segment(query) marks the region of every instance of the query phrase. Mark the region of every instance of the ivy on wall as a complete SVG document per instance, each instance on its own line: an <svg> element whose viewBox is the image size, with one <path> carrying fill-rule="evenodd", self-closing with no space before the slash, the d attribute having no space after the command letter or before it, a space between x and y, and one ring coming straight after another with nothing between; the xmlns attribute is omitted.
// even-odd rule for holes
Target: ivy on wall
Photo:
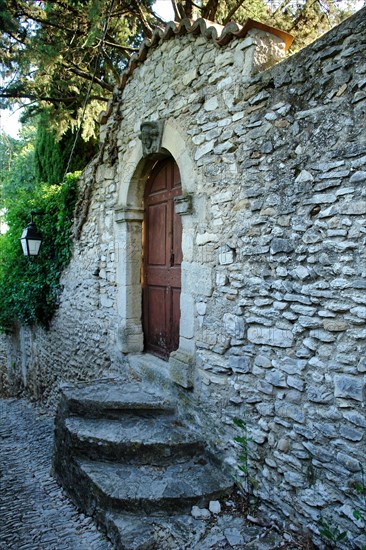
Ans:
<svg viewBox="0 0 366 550"><path fill-rule="evenodd" d="M16 200L6 205L7 210L5 220L10 228L4 235L0 235L0 330L5 331L10 330L16 323L31 324L38 323L47 328L58 304L60 293L60 279L62 271L69 262L72 252L71 229L75 204L77 196L77 183L80 172L69 174L61 185L50 185L43 183L36 183L31 192L23 188L18 189ZM22 231L30 221L31 210L43 211L44 215L38 217L34 220L43 237L43 243L38 257L30 259L23 256L19 239Z"/></svg>

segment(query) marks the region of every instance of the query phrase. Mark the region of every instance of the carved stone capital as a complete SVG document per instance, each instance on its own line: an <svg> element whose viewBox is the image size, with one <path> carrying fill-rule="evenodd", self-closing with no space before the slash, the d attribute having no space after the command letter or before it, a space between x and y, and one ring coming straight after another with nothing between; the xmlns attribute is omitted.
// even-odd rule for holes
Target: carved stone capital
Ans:
<svg viewBox="0 0 366 550"><path fill-rule="evenodd" d="M139 137L142 143L143 153L144 158L148 156L153 154L157 154L161 152L161 147L164 125L164 121L160 120L161 121L145 121L141 123Z"/></svg>
<svg viewBox="0 0 366 550"><path fill-rule="evenodd" d="M115 213L115 220L117 223L140 222L142 222L144 217L144 210L141 208L116 208Z"/></svg>

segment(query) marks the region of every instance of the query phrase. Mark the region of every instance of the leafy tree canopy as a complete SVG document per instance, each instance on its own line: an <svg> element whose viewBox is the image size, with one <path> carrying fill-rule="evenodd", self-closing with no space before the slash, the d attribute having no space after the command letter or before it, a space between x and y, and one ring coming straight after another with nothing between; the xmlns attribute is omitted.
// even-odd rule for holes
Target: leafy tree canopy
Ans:
<svg viewBox="0 0 366 550"><path fill-rule="evenodd" d="M140 1L118 0L106 2L102 0L55 0L42 2L35 0L13 0L9 2L0 0L0 45L3 55L1 62L2 78L6 83L0 91L3 108L15 101L26 101L28 116L46 108L52 108L52 117L61 136L68 128L74 129L78 124L84 99L92 82L92 88L89 97L89 118L95 118L95 101L99 102L98 112L102 103L110 98L119 75L138 43L138 38L151 33L149 8L150 0L142 6ZM84 139L95 133L92 129Z"/></svg>
<svg viewBox="0 0 366 550"><path fill-rule="evenodd" d="M95 122L99 111L112 94L121 72L143 38L151 36L154 26L163 26L164 22L154 13L153 0L54 0L50 1L28 0L0 0L0 46L2 53L0 68L4 85L0 87L0 106L5 107L19 101L27 102L27 114L31 115L47 108L51 115L53 125L57 128L57 140L69 129L77 128L83 109L83 102L90 87L83 131L84 141L96 134ZM248 16L290 32L295 35L295 49L305 44L338 23L355 9L356 2L351 0L345 9L345 1L334 0L185 0L181 2L170 0L173 6L176 20L193 14L225 24L230 19L242 24Z"/></svg>

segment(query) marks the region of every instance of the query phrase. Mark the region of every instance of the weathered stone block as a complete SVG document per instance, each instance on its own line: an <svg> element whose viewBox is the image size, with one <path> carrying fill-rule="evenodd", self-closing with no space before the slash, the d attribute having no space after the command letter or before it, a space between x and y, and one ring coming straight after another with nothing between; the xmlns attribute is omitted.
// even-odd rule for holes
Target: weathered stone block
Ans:
<svg viewBox="0 0 366 550"><path fill-rule="evenodd" d="M274 238L271 243L270 250L271 254L285 253L289 253L293 251L295 247L294 243L289 239L278 238Z"/></svg>
<svg viewBox="0 0 366 550"><path fill-rule="evenodd" d="M175 210L177 214L182 215L187 215L192 213L193 205L192 195L188 194L177 197L174 198Z"/></svg>
<svg viewBox="0 0 366 550"><path fill-rule="evenodd" d="M284 473L284 477L287 482L291 485L298 488L305 487L306 487L308 483L304 476L298 473L289 471L285 471Z"/></svg>
<svg viewBox="0 0 366 550"><path fill-rule="evenodd" d="M287 387L286 377L285 376L283 372L279 371L271 371L266 374L265 379L265 380L271 384L276 387Z"/></svg>
<svg viewBox="0 0 366 550"><path fill-rule="evenodd" d="M229 265L233 263L234 262L235 254L234 250L233 250L228 247L225 246L220 248L219 255L219 261L220 265Z"/></svg>
<svg viewBox="0 0 366 550"><path fill-rule="evenodd" d="M245 335L245 325L244 318L228 313L223 315L223 320L226 332L232 337L236 339L243 339Z"/></svg>
<svg viewBox="0 0 366 550"><path fill-rule="evenodd" d="M269 358L263 355L257 355L255 358L254 363L256 366L264 368L271 368L272 364Z"/></svg>
<svg viewBox="0 0 366 550"><path fill-rule="evenodd" d="M242 374L246 374L250 372L250 363L248 357L244 356L230 356L229 361L229 365L233 372Z"/></svg>
<svg viewBox="0 0 366 550"><path fill-rule="evenodd" d="M335 397L347 398L362 402L364 398L365 384L366 386L365 378L362 376L357 377L353 376L341 375L335 375L334 380L335 387L334 392Z"/></svg>
<svg viewBox="0 0 366 550"><path fill-rule="evenodd" d="M323 321L323 326L325 330L332 332L341 332L347 330L348 326L349 326L347 322L346 321L338 320L328 319Z"/></svg>
<svg viewBox="0 0 366 550"><path fill-rule="evenodd" d="M213 277L212 268L208 266L204 266L195 262L189 264L186 262L182 262L182 286L188 290L186 291L195 294L201 294L205 296L211 296L213 288Z"/></svg>
<svg viewBox="0 0 366 550"><path fill-rule="evenodd" d="M287 385L290 387L292 387L300 391L303 391L305 386L305 385L304 381L297 377L293 376L288 376L287 379Z"/></svg>
<svg viewBox="0 0 366 550"><path fill-rule="evenodd" d="M197 68L193 68L185 73L182 77L182 81L185 86L187 86L197 78Z"/></svg>
<svg viewBox="0 0 366 550"><path fill-rule="evenodd" d="M357 201L358 200L350 202L341 204L338 208L338 212L343 215L357 216L366 214L366 201L363 200Z"/></svg>
<svg viewBox="0 0 366 550"><path fill-rule="evenodd" d="M293 335L290 330L278 329L274 327L265 327L257 325L255 326L250 326L248 329L247 336L249 341L255 344L259 344L277 347L286 348L292 347L293 343Z"/></svg>
<svg viewBox="0 0 366 550"><path fill-rule="evenodd" d="M305 417L302 407L282 402L278 401L275 404L275 411L278 416L285 418L289 418L301 424L305 422Z"/></svg>
<svg viewBox="0 0 366 550"><path fill-rule="evenodd" d="M352 184L356 184L361 183L366 181L366 171L358 171L351 175L350 182Z"/></svg>
<svg viewBox="0 0 366 550"><path fill-rule="evenodd" d="M341 426L340 429L340 434L343 437L348 440L357 442L362 440L364 436L364 431L357 430L351 427L347 426Z"/></svg>
<svg viewBox="0 0 366 550"><path fill-rule="evenodd" d="M309 402L319 403L323 403L323 404L331 402L333 398L333 395L331 391L326 388L322 387L309 386L307 390L307 394Z"/></svg>
<svg viewBox="0 0 366 550"><path fill-rule="evenodd" d="M264 380L259 380L257 387L258 391L268 395L271 395L273 392L273 388L272 384L269 383Z"/></svg>
<svg viewBox="0 0 366 550"><path fill-rule="evenodd" d="M195 155L195 159L196 161L210 152L213 151L214 145L214 140L212 140L206 143L197 148Z"/></svg>
<svg viewBox="0 0 366 550"><path fill-rule="evenodd" d="M361 469L361 465L359 461L350 456L345 453L341 452L338 452L336 456L337 461L349 471L353 473L359 472Z"/></svg>
<svg viewBox="0 0 366 550"><path fill-rule="evenodd" d="M169 358L170 372L170 376L172 381L178 385L188 389L193 386L193 370L194 361L192 355L179 351L171 353Z"/></svg>

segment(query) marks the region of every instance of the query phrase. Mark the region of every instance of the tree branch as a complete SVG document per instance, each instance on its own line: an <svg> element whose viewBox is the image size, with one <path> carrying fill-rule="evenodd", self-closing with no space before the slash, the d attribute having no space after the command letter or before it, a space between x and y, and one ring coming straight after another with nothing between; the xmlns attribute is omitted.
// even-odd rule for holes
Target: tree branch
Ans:
<svg viewBox="0 0 366 550"><path fill-rule="evenodd" d="M245 1L246 0L238 0L238 1L236 4L229 12L223 23L223 25L225 25L230 22L232 17L242 5Z"/></svg>
<svg viewBox="0 0 366 550"><path fill-rule="evenodd" d="M13 93L9 92L6 93L0 90L0 98L9 99L28 99L36 101L44 101L52 103L62 103L71 104L77 100L78 98L74 96L64 97L56 97L40 96L36 94L21 92L14 91ZM90 100L96 100L106 102L110 100L99 95L94 95L89 97Z"/></svg>
<svg viewBox="0 0 366 550"><path fill-rule="evenodd" d="M148 38L151 38L152 36L153 31L146 18L138 2L134 2L134 7L139 16L139 20L145 33Z"/></svg>
<svg viewBox="0 0 366 550"><path fill-rule="evenodd" d="M274 11L272 14L272 16L278 15L277 14L278 12L283 10L284 9L290 4L292 0L283 0Z"/></svg>
<svg viewBox="0 0 366 550"><path fill-rule="evenodd" d="M171 0L172 8L173 6L174 16L174 20L178 22L182 20L185 16L185 14L182 10L180 3L175 0Z"/></svg>
<svg viewBox="0 0 366 550"><path fill-rule="evenodd" d="M105 64L109 67L109 69L112 73L113 74L116 81L117 83L119 79L121 72L114 66L112 61L109 56L107 51L104 50L104 48L103 47L104 59ZM130 59L130 56L126 53L127 58Z"/></svg>
<svg viewBox="0 0 366 550"><path fill-rule="evenodd" d="M114 48L127 52L133 52L131 53L137 52L140 50L137 48L127 46L123 46L114 42L112 42L113 38L108 35L108 40L104 40L104 44L105 44Z"/></svg>
<svg viewBox="0 0 366 550"><path fill-rule="evenodd" d="M208 0L207 4L204 7L202 11L202 17L203 17L212 21L215 19L218 8L218 4L219 0Z"/></svg>
<svg viewBox="0 0 366 550"><path fill-rule="evenodd" d="M166 24L166 22L155 13L155 11L144 3L144 6L147 11L160 25L165 26Z"/></svg>
<svg viewBox="0 0 366 550"><path fill-rule="evenodd" d="M53 22L48 19L46 19L40 18L32 14L25 11L24 11L20 14L29 20L33 21L36 23L38 23L43 26L56 28L64 32L67 32L71 34L75 34L76 33L80 35L83 35L84 33L78 29L71 29Z"/></svg>
<svg viewBox="0 0 366 550"><path fill-rule="evenodd" d="M83 71L73 64L73 66L67 64L63 62L61 65L67 70L87 80L92 81L99 85L104 89L110 91L108 92L113 92L114 86L111 85L107 83L95 76L94 77L87 72Z"/></svg>

